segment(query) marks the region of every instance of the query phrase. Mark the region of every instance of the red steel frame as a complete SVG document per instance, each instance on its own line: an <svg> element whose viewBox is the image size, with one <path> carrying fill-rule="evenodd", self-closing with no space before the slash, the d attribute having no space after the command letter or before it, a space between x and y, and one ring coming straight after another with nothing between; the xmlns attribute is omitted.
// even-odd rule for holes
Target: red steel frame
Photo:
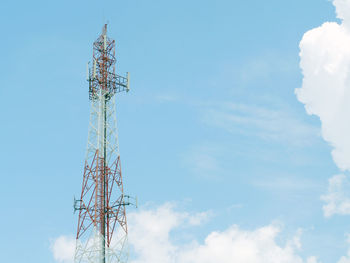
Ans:
<svg viewBox="0 0 350 263"><path fill-rule="evenodd" d="M107 247L109 247L117 222L127 234L127 229L126 214L124 202L122 177L120 161L120 157L117 158L111 167L104 167L104 158L98 157L98 150L97 150L91 164L85 163L82 190L80 199L81 201L81 207L79 210L79 214L77 234L76 238L78 239L92 226L96 227L105 238L107 242ZM112 194L115 187L118 188L120 195L116 200L111 200ZM107 187L103 187L104 184Z"/></svg>

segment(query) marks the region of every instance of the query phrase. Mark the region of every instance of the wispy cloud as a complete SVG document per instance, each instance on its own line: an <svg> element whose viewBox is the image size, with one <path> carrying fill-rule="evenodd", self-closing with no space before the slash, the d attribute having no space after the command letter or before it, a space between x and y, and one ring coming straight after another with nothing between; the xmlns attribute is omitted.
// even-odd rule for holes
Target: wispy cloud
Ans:
<svg viewBox="0 0 350 263"><path fill-rule="evenodd" d="M326 194L320 197L326 203L323 207L324 215L327 217L337 214L342 215L346 215L350 214L350 181L349 177L343 174L339 174L334 176L329 179L328 183L328 190Z"/></svg>
<svg viewBox="0 0 350 263"><path fill-rule="evenodd" d="M207 142L200 145L193 146L188 152L183 155L183 162L195 176L204 179L218 179L222 177L223 170L223 166L221 162L222 158L220 158L224 151L221 147L212 143Z"/></svg>
<svg viewBox="0 0 350 263"><path fill-rule="evenodd" d="M179 100L178 95L177 95L173 93L169 94L171 93L162 93L164 94L159 94L155 95L155 100L158 102L162 103L171 102L175 102Z"/></svg>
<svg viewBox="0 0 350 263"><path fill-rule="evenodd" d="M221 128L231 133L240 133L249 136L257 136L266 140L272 140L290 144L301 145L310 144L319 133L319 129L297 118L293 113L281 108L277 109L273 109L255 106L254 105L229 103L222 103L222 104L203 110L202 121L207 124Z"/></svg>
<svg viewBox="0 0 350 263"><path fill-rule="evenodd" d="M285 73L297 70L295 66L294 59L292 56L286 58L285 55L277 54L273 52L265 52L265 53L255 57L247 61L241 65L237 73L243 83L253 81L264 79L268 79L277 74Z"/></svg>
<svg viewBox="0 0 350 263"><path fill-rule="evenodd" d="M265 178L267 177L258 179L252 183L255 186L264 189L272 191L293 192L307 192L321 189L322 185L318 182L309 179L283 174L279 174L278 176Z"/></svg>
<svg viewBox="0 0 350 263"><path fill-rule="evenodd" d="M179 95L169 94L156 95L156 101L163 103L169 102L188 105L198 112L200 121L204 124L222 129L230 133L258 137L264 140L282 142L291 145L309 145L321 136L321 129L304 120L292 109L287 106L281 106L284 104L276 98L269 98L269 106L259 106L253 103L245 103L226 100L203 100L187 97L185 98ZM257 101L261 104L263 102ZM203 156L203 159L207 158Z"/></svg>

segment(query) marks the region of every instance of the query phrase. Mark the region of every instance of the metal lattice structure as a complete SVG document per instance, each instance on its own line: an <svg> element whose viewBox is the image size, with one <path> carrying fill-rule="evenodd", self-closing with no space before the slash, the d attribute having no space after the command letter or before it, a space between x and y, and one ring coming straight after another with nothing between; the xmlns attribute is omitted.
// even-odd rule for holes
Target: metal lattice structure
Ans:
<svg viewBox="0 0 350 263"><path fill-rule="evenodd" d="M129 91L129 73L124 77L120 76L115 73L116 60L115 55L115 41L107 37L107 25L105 25L100 36L93 44L93 59L91 68L87 68L89 87L89 98L91 102L91 109L89 131L81 194L79 200L75 200L74 204L75 210L79 211L79 215L76 239L75 263L108 263L127 262L128 257L127 238L128 231L125 206L130 204L129 197L124 194L116 123L115 100L115 94L124 91Z"/></svg>

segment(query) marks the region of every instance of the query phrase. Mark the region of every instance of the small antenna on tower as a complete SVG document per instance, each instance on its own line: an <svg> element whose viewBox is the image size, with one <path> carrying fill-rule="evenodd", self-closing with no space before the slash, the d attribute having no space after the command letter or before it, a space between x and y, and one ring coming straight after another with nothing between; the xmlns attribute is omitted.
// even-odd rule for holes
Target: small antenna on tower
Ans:
<svg viewBox="0 0 350 263"><path fill-rule="evenodd" d="M102 35L107 35L107 24L105 24L102 31Z"/></svg>

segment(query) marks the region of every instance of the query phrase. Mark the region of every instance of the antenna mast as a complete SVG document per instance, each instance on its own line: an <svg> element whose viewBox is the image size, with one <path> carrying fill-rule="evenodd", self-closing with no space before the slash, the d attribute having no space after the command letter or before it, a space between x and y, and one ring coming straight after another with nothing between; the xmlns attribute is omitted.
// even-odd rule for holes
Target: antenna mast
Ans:
<svg viewBox="0 0 350 263"><path fill-rule="evenodd" d="M129 92L129 73L125 77L117 75L115 71L116 60L115 55L115 40L110 39L107 35L107 24L105 24L101 34L93 44L93 55L92 68L87 67L87 79L89 83L89 98L91 102L91 108L88 139L81 195L79 199L74 201L75 211L79 211L79 215L76 239L75 263L112 263L127 262L128 258L127 237L128 232L125 207L131 204L130 197L124 194L116 124L115 101L115 94L125 91Z"/></svg>

